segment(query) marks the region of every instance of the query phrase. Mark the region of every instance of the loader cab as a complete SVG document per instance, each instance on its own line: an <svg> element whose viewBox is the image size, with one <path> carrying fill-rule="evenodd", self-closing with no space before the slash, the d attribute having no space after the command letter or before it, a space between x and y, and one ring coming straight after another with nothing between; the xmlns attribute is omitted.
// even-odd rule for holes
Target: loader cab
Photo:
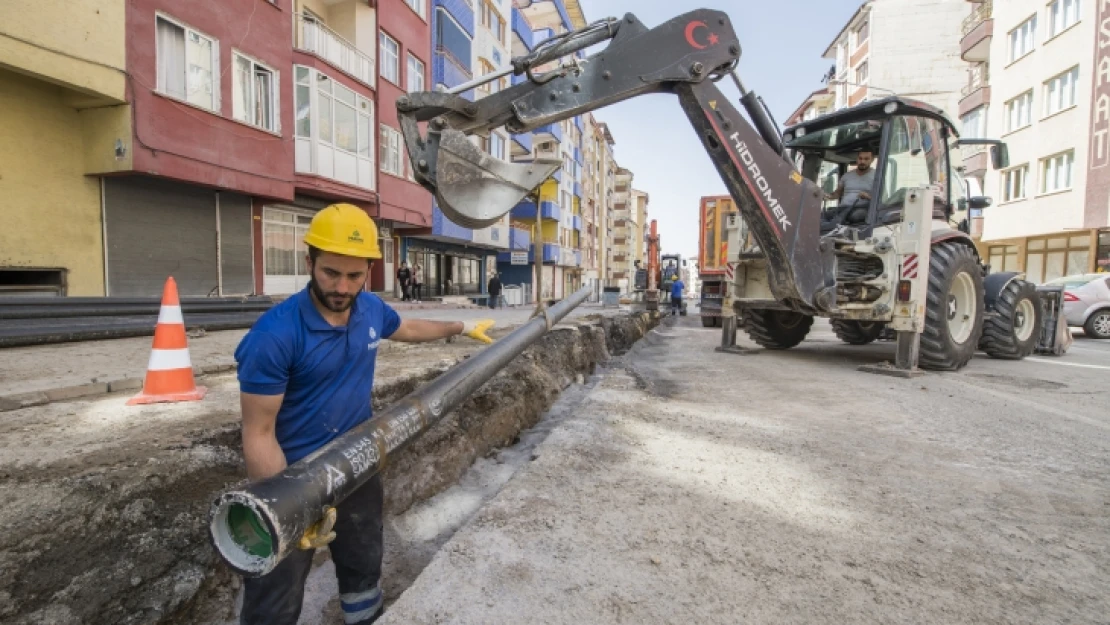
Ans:
<svg viewBox="0 0 1110 625"><path fill-rule="evenodd" d="M894 224L901 220L902 208L908 193L915 188L931 184L935 189L933 218L948 223L968 202L959 168L963 161L960 151L958 133L954 125L941 110L919 101L891 96L845 109L787 128L784 133L784 142L799 172L819 186L826 196L821 217L821 232L826 234L843 227L853 229L861 236L870 236L873 229ZM862 149L872 153L875 172L868 198L849 203L827 197L836 191L841 179L856 167L856 156Z"/></svg>

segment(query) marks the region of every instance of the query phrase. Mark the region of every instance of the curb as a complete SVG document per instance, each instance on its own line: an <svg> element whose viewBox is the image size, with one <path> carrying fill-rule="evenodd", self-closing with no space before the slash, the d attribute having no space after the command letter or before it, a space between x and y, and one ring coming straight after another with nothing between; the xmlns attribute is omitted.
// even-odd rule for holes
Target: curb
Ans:
<svg viewBox="0 0 1110 625"><path fill-rule="evenodd" d="M102 381L98 378L92 378L92 382L83 384L8 395L0 395L0 413L65 401L128 391L138 391L144 386L145 370L142 377L111 378ZM198 379L237 371L237 364L233 361L229 362L193 366L194 377ZM419 348L427 343L410 345L402 343L386 342L379 354ZM523 324L507 325L495 332L495 335L509 332ZM563 320L565 324L574 323L579 320ZM455 336L444 341L452 342Z"/></svg>

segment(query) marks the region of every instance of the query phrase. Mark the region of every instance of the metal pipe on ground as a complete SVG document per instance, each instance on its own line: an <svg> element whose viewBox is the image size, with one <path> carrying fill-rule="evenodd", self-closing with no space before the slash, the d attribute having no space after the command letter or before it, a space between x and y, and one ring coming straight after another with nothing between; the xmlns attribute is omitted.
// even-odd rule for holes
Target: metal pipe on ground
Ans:
<svg viewBox="0 0 1110 625"><path fill-rule="evenodd" d="M214 500L209 513L210 539L219 556L237 573L252 577L267 574L293 551L306 529L321 519L326 507L336 505L384 468L390 455L399 452L461 403L546 333L589 296L588 285L501 339L390 406L372 419L347 432L324 447L270 478L225 491Z"/></svg>

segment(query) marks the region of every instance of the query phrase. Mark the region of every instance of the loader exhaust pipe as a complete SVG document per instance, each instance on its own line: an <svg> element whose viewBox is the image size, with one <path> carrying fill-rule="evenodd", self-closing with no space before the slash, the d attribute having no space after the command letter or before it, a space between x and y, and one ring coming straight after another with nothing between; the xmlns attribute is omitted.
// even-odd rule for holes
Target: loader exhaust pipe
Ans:
<svg viewBox="0 0 1110 625"><path fill-rule="evenodd" d="M349 431L319 450L288 467L278 475L244 486L226 490L214 500L209 513L210 540L222 560L237 573L250 577L261 576L271 571L294 550L304 531L320 519L326 507L338 504L386 466L388 457L399 452L466 399L585 300L592 290L586 286L508 335L382 411L379 415Z"/></svg>

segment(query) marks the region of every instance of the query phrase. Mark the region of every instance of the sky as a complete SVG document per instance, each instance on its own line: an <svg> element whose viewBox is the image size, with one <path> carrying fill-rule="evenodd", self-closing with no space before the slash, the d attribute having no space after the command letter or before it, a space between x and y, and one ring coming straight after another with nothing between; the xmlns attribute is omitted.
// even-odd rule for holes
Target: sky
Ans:
<svg viewBox="0 0 1110 625"><path fill-rule="evenodd" d="M778 0L762 2L747 0L580 0L587 22L633 13L648 29L693 10L705 8L727 12L743 49L737 71L745 87L763 97L779 127L812 91L825 87L821 79L833 62L820 56L861 4L860 0ZM678 253L696 260L698 249L698 205L702 195L722 195L728 192L673 95L655 94L631 99L593 112L596 119L607 123L615 140L614 151L618 164L634 172L633 187L649 194L648 220L657 219L663 253ZM740 111L738 90L728 77L715 83ZM772 17L762 20L753 17L757 10Z"/></svg>

